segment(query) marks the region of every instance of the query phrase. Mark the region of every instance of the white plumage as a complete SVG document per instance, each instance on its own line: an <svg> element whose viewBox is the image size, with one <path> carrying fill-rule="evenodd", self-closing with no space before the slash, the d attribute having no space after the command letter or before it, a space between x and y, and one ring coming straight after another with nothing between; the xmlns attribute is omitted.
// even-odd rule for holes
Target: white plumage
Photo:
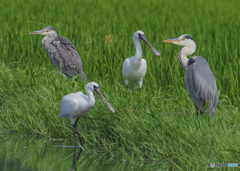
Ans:
<svg viewBox="0 0 240 171"><path fill-rule="evenodd" d="M71 122L74 126L74 119L76 118L83 117L95 104L95 98L93 92L94 91L96 91L105 102L107 105L110 111L114 113L115 111L100 92L98 84L94 82L93 82L86 84L85 90L87 94L87 96L82 93L83 92L72 93L67 95L63 97L61 104L60 113L59 117L62 117L70 119Z"/></svg>
<svg viewBox="0 0 240 171"><path fill-rule="evenodd" d="M141 48L140 39L142 39L145 43L149 44L148 45L152 50L155 55L159 56L160 54L147 40L145 37L143 32L139 30L134 33L132 38L134 43L136 52L135 51L135 56L128 58L124 61L122 71L123 78L127 89L130 89L135 88L130 86L132 84L138 84L139 86L140 91L141 91L143 80L146 74L147 67L147 63L145 59L142 59L142 52Z"/></svg>
<svg viewBox="0 0 240 171"><path fill-rule="evenodd" d="M65 96L63 98L61 102L60 114L59 117L61 117L68 118L71 122L73 126L74 138L75 140L75 130L78 135L81 145L83 146L81 141L80 136L76 128L77 123L80 117L83 117L95 104L95 98L93 93L94 91L97 92L107 105L110 111L114 113L115 111L111 105L109 104L100 91L99 88L98 84L94 82L89 82L85 87L85 91L86 89L87 96L82 93L83 92L72 93ZM75 118L77 118L77 119L74 123Z"/></svg>

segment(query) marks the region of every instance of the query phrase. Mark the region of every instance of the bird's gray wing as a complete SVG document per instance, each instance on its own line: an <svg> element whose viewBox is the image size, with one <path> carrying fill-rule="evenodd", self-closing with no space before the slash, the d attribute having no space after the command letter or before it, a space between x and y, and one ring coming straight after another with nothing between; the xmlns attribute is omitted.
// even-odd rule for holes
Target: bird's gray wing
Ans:
<svg viewBox="0 0 240 171"><path fill-rule="evenodd" d="M214 110L216 106L217 100L217 87L215 79L213 74L207 62L203 57L199 56L195 56L191 58L190 57L188 64L187 71L186 69L185 81L187 89L189 92L190 96L193 101L194 104L197 108L197 103L198 103L200 110L201 113L203 113L206 102L209 101L208 109L214 112Z"/></svg>
<svg viewBox="0 0 240 171"><path fill-rule="evenodd" d="M50 43L55 46L58 53L57 55L56 53L56 59L60 59L61 61L62 68L61 68L63 73L68 76L71 77L77 73L78 72L79 72L81 79L87 81L87 78L85 74L82 69L82 64L81 59L79 55L76 50L75 46L66 38L61 36L54 38L53 41Z"/></svg>

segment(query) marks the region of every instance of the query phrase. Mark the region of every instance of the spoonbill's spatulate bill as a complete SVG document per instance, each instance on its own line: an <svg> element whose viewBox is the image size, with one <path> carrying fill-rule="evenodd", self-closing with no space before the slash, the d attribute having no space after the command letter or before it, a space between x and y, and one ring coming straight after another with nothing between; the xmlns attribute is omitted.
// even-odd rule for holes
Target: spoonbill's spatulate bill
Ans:
<svg viewBox="0 0 240 171"><path fill-rule="evenodd" d="M57 68L60 73L61 71L64 75L65 73L66 78L71 78L77 73L81 74L80 75L81 80L83 80L87 82L87 78L85 74L82 69L82 64L81 59L74 45L66 38L61 36L57 36L57 32L52 26L48 26L43 29L38 31L35 31L28 33L30 34L38 34L47 36L43 38L42 42L42 46L48 53L51 61L53 65Z"/></svg>
<svg viewBox="0 0 240 171"><path fill-rule="evenodd" d="M79 119L79 118L84 116L95 104L95 98L93 93L94 91L99 94L99 95L104 101L108 107L110 111L114 113L115 111L113 108L107 101L102 94L97 83L93 82L91 82L86 85L85 90L88 96L84 95L82 92L72 93L67 95L63 97L61 104L60 113L59 117L61 117L68 118L71 122L73 126L74 136L74 140L75 138L75 130L78 135L82 146L82 142L81 140L78 132L76 126ZM75 119L75 118L77 118L76 122Z"/></svg>
<svg viewBox="0 0 240 171"><path fill-rule="evenodd" d="M83 144L82 142L78 131L77 130L77 123L80 117L83 117L95 104L95 98L93 92L97 92L107 105L110 111L114 113L115 111L113 108L107 101L102 94L97 83L93 82L89 82L85 87L85 90L88 96L84 95L82 92L72 93L65 96L63 98L61 102L60 114L59 117L61 117L68 118L71 122L73 126L73 132L75 143L75 150L73 158L73 167L74 165L78 159L82 150L80 147L80 151L76 160L75 161L76 148L77 144L76 143L76 138L75 133L77 133L81 145L83 148ZM75 118L77 118L75 122L74 123Z"/></svg>
<svg viewBox="0 0 240 171"><path fill-rule="evenodd" d="M207 62L203 57L199 56L195 56L189 59L186 57L194 53L196 48L196 44L195 43L190 35L183 35L178 38L165 40L166 41L163 42L176 44L180 46L185 46L180 50L179 57L178 55L179 62L183 69L186 71L185 76L185 83L190 96L195 106L196 110L196 114L198 115L198 105L200 109L200 113L202 114L204 113L204 109L207 101L209 102L208 109L212 115L213 117L214 115L217 102L217 87L215 79L213 74Z"/></svg>
<svg viewBox="0 0 240 171"><path fill-rule="evenodd" d="M144 59L142 59L142 52L141 47L140 40L143 40L152 50L155 55L160 56L160 53L149 43L145 37L143 32L141 31L136 31L133 35L133 37L132 37L135 47L136 53L135 51L135 56L128 58L124 61L122 71L123 78L127 89L130 89L135 88L130 86L132 84L138 84L139 86L139 90L141 91L143 80L146 74L147 66L146 60Z"/></svg>

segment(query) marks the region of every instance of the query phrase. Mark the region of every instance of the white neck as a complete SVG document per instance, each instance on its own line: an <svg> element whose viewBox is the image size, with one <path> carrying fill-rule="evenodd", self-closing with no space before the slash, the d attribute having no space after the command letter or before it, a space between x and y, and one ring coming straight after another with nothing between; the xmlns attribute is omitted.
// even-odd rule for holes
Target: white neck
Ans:
<svg viewBox="0 0 240 171"><path fill-rule="evenodd" d="M45 40L48 44L49 43L55 38L49 36L45 36L42 41L42 44Z"/></svg>
<svg viewBox="0 0 240 171"><path fill-rule="evenodd" d="M94 106L95 102L95 98L93 92L88 89L85 89L86 92L88 96L88 100L89 106L92 106L90 107Z"/></svg>
<svg viewBox="0 0 240 171"><path fill-rule="evenodd" d="M142 52L141 48L140 39L133 39L133 40L135 47L135 61L137 61L141 62L142 58Z"/></svg>
<svg viewBox="0 0 240 171"><path fill-rule="evenodd" d="M57 33L54 31L52 32L48 35L50 38L56 38L57 37Z"/></svg>
<svg viewBox="0 0 240 171"><path fill-rule="evenodd" d="M189 59L186 57L194 53L196 48L196 44L194 44L196 43L192 44L182 48L179 53L178 60L179 58L179 62L183 69L186 71Z"/></svg>
<svg viewBox="0 0 240 171"><path fill-rule="evenodd" d="M51 41L52 42L54 38L52 38L48 36L47 36L43 38L42 41L42 46L47 52L49 50L51 46L50 45Z"/></svg>
<svg viewBox="0 0 240 171"><path fill-rule="evenodd" d="M57 36L57 32L53 31L55 32L52 31L49 33L50 32L42 34L42 35L46 35L45 36L42 40L42 44L44 49L47 50L49 49L49 43L51 43ZM48 45L45 45L46 44Z"/></svg>

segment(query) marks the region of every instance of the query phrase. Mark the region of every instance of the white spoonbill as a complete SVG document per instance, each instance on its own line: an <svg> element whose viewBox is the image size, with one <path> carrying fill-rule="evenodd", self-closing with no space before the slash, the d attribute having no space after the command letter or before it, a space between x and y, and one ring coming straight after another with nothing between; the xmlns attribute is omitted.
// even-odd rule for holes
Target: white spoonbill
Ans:
<svg viewBox="0 0 240 171"><path fill-rule="evenodd" d="M146 74L147 66L146 60L144 59L142 59L142 52L141 48L140 39L144 41L152 50L155 55L159 56L160 54L147 40L145 37L143 32L139 30L134 33L132 38L134 43L136 52L135 51L135 56L125 59L124 63L123 64L122 73L125 84L127 89L131 89L132 88L128 85L132 85L130 83L139 85L139 90L141 91L143 80Z"/></svg>
<svg viewBox="0 0 240 171"><path fill-rule="evenodd" d="M107 105L110 111L114 113L115 111L113 108L107 101L104 97L99 89L99 88L98 84L94 82L90 82L85 86L85 90L88 96L84 95L82 92L72 93L65 96L63 98L61 102L60 114L59 117L61 117L68 118L71 122L73 126L73 131L75 143L75 148L76 146L76 141L75 132L77 133L82 147L83 145L81 139L76 127L78 122L79 118L84 116L95 104L95 98L93 93L94 91L97 92ZM74 123L75 118L77 118L77 119Z"/></svg>

